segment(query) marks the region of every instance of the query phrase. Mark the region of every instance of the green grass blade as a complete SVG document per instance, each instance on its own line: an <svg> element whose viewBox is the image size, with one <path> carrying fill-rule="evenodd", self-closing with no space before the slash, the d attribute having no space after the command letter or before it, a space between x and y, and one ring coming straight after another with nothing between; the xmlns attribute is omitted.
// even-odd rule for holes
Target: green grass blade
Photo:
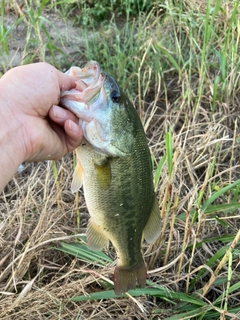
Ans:
<svg viewBox="0 0 240 320"><path fill-rule="evenodd" d="M226 252L228 248L228 246L223 246L225 247L221 247L205 264L211 268L213 268L217 261L221 259L224 255ZM200 277L202 278L206 276L209 272L209 270L204 268L202 269L201 269L193 279L191 282L190 289L191 290L192 288L196 283Z"/></svg>
<svg viewBox="0 0 240 320"><path fill-rule="evenodd" d="M240 208L240 204L239 202L237 203L230 203L220 204L212 205L208 205L204 212L206 214L211 214L220 212L231 213L232 213Z"/></svg>
<svg viewBox="0 0 240 320"><path fill-rule="evenodd" d="M194 317L196 317L205 313L212 307L208 306L204 306L204 307L193 309L195 310L188 311L181 313L179 313L170 317L165 318L165 320L182 320L187 319L185 320L193 319L197 319ZM217 312L216 313L217 315Z"/></svg>
<svg viewBox="0 0 240 320"><path fill-rule="evenodd" d="M233 241L236 235L237 234L233 234L231 235L221 235L217 237L208 238L204 239L201 241L197 242L196 247L197 248L203 247L202 246L202 244L205 243L210 243L218 241L221 241L223 243L228 243ZM189 250L191 250L193 246L194 245L190 245L186 248Z"/></svg>
<svg viewBox="0 0 240 320"><path fill-rule="evenodd" d="M240 281L238 281L238 282L231 286L228 291L229 294L235 291L238 292L236 291L240 292ZM224 291L214 302L213 304L215 305L221 302L221 301L224 297ZM240 278L240 275L239 276Z"/></svg>
<svg viewBox="0 0 240 320"><path fill-rule="evenodd" d="M103 265L107 265L107 264L112 262L112 259L105 254L101 251L94 251L89 249L86 245L77 243L72 244L66 243L61 243L61 248L56 248L59 250L65 253L70 254L85 261L89 263L96 262Z"/></svg>
<svg viewBox="0 0 240 320"><path fill-rule="evenodd" d="M207 305L206 303L196 298L186 294L180 292L176 292L172 291L165 287L157 286L159 288L138 288L134 290L129 290L128 293L132 296L137 297L135 296L147 295L155 297L159 297L162 299L167 299L167 301L173 303L181 301L190 303L194 305L202 307ZM115 298L120 297L115 294L113 290L108 290L110 291L95 292L88 295L84 295L71 298L71 301L78 301L97 300ZM126 297L126 293L120 296L122 297ZM149 280L148 283L152 283Z"/></svg>
<svg viewBox="0 0 240 320"><path fill-rule="evenodd" d="M203 213L207 209L209 205L221 196L226 192L239 185L240 183L240 178L233 183L221 189L216 192L210 197L209 197L207 201L202 205L201 210Z"/></svg>
<svg viewBox="0 0 240 320"><path fill-rule="evenodd" d="M204 212L207 215L213 215L214 218L216 218L213 214L221 213L222 212L227 213L231 213L233 214L237 209L238 211L240 207L240 203L238 202L234 202L236 203L228 203L212 205L208 205ZM186 213L181 213L175 218L182 221L185 221L186 217ZM194 214L195 212L195 210L191 210L190 214L191 218ZM236 201L238 200L236 199L235 199Z"/></svg>
<svg viewBox="0 0 240 320"><path fill-rule="evenodd" d="M181 68L177 62L174 58L172 54L165 48L158 43L156 43L154 47L160 52L164 54L172 65L178 72L180 75L182 71Z"/></svg>
<svg viewBox="0 0 240 320"><path fill-rule="evenodd" d="M173 176L172 175L172 169L173 165L172 161L173 155L172 138L172 136L171 129L168 130L170 131L166 133L166 154L168 167L169 177Z"/></svg>
<svg viewBox="0 0 240 320"><path fill-rule="evenodd" d="M166 159L166 155L164 155L159 162L157 168L155 172L154 180L154 184L155 188L156 188L159 182L161 176L162 168L164 164Z"/></svg>

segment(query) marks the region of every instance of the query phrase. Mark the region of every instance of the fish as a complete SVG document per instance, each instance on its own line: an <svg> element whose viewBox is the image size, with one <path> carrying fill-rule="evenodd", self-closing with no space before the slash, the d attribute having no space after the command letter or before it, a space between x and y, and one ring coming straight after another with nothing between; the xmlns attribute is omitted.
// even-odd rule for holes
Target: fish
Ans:
<svg viewBox="0 0 240 320"><path fill-rule="evenodd" d="M75 169L71 188L72 192L76 192L83 186L86 203L90 216L87 229L87 246L93 250L102 250L110 240L117 253L117 264L114 271L114 290L116 295L120 295L131 289L135 289L137 283L139 287L146 287L147 269L142 252L143 239L150 243L154 243L161 233L161 221L158 201L154 190L152 161L145 133L140 119L137 112L132 103L120 88L112 76L101 70L99 63L95 61L89 61L84 68L73 66L66 72L76 80L76 88L69 90L62 91L60 101L62 106L72 111L79 119L79 124L83 130L84 138L81 144L76 150L77 165Z"/></svg>

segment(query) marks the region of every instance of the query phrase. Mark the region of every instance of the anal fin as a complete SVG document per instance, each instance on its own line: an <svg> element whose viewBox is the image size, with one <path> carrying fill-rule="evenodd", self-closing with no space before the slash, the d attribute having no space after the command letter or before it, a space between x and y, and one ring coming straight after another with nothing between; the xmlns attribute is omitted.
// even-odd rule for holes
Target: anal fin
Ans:
<svg viewBox="0 0 240 320"><path fill-rule="evenodd" d="M98 251L102 250L104 246L108 243L108 239L97 225L90 219L88 224L87 235L87 244L89 248L89 249Z"/></svg>
<svg viewBox="0 0 240 320"><path fill-rule="evenodd" d="M156 241L160 234L161 230L161 221L160 212L156 195L154 195L154 198L151 213L147 222L147 223L144 228L143 233L144 237L148 243L153 243Z"/></svg>

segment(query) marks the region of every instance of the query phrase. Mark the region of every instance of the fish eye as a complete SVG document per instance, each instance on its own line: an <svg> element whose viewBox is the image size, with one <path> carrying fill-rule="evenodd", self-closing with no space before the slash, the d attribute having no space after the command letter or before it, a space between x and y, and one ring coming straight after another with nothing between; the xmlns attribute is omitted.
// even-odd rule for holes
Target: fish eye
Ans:
<svg viewBox="0 0 240 320"><path fill-rule="evenodd" d="M121 99L121 96L119 92L115 90L114 89L111 93L111 100L116 103L119 103Z"/></svg>

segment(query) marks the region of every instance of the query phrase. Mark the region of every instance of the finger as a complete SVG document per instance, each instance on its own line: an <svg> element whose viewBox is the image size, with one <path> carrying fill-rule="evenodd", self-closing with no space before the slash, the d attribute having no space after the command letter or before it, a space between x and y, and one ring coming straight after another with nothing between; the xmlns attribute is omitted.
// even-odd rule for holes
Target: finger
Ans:
<svg viewBox="0 0 240 320"><path fill-rule="evenodd" d="M52 120L58 124L62 125L63 126L64 124L68 119L73 121L74 123L78 124L79 120L71 111L64 109L63 108L56 105L54 105L50 108L49 112L49 116L51 119Z"/></svg>
<svg viewBox="0 0 240 320"><path fill-rule="evenodd" d="M59 84L59 86L61 90L69 90L76 87L75 79L69 75L63 73L58 70L57 69Z"/></svg>
<svg viewBox="0 0 240 320"><path fill-rule="evenodd" d="M68 151L71 151L75 149L80 145L83 138L83 132L80 126L73 121L71 120L67 120L64 125L64 127L66 134L66 143Z"/></svg>
<svg viewBox="0 0 240 320"><path fill-rule="evenodd" d="M66 144L66 133L63 126L56 123L49 118L48 120L48 124L49 124L51 128L48 135L48 141L46 141L45 148L45 154L47 149L50 149L49 153L52 157L48 159L54 160L58 160L62 158L63 156L69 152L68 148Z"/></svg>
<svg viewBox="0 0 240 320"><path fill-rule="evenodd" d="M78 118L73 114L69 111L59 107L57 107L58 112L59 110L64 111L63 116L60 118L56 118L53 113L53 110L49 115L49 123L54 131L56 132L62 144L61 151L64 154L73 150L79 146L81 142L83 137L83 133L81 128L78 124ZM66 113L65 115L64 113L65 111Z"/></svg>

